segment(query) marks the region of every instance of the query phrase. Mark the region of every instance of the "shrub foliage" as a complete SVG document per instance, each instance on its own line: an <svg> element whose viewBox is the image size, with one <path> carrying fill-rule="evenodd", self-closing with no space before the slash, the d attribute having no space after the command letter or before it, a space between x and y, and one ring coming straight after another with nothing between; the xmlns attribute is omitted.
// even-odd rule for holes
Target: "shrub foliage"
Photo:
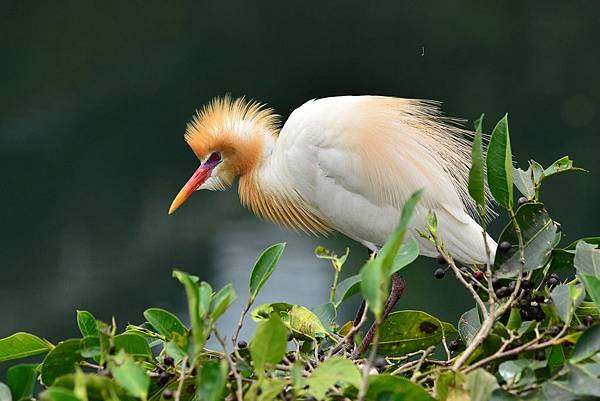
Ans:
<svg viewBox="0 0 600 401"><path fill-rule="evenodd" d="M417 192L405 203L399 224L382 249L366 263L357 275L338 281L349 252L339 256L319 246L315 256L330 261L334 277L327 302L313 309L283 302L255 305L256 297L271 276L284 252L285 244L273 244L261 254L251 272L247 298L235 332L225 335L216 328L216 323L237 297L231 284L215 291L210 284L176 269L172 276L182 284L187 296L190 326L186 325L171 312L157 308L145 310L143 323L119 329L114 320L109 323L99 321L88 311L76 312L81 336L54 344L36 335L21 332L0 340L0 362L43 354L41 362L14 365L8 369L5 384L0 381L0 401L39 399L46 401L140 400L264 401L275 400L517 400L572 400L600 397L600 250L600 237L584 238L567 245L560 245L561 227L550 216L540 199L541 186L549 176L578 169L567 156L545 168L532 160L527 169L513 168L507 117L502 118L493 130L486 153L481 139L483 116L476 123L469 188L484 226L486 221L486 186L510 219L500 236L495 258L480 266L460 266L444 246L444 238L438 234L435 215L430 212L427 225L420 234L437 246L441 266L435 277L454 276L473 299L473 307L460 316L454 324L417 310L386 311L386 303L398 271L407 267L419 256L417 241L404 237L414 209L422 193ZM339 322L336 315L341 304L354 295L361 295L364 305L354 321ZM249 318L258 323L249 344L237 338L243 325ZM219 350L208 349L206 343L211 335L221 345ZM370 334L365 335L370 315L374 321ZM515 204L513 190L515 186L522 195Z"/></svg>

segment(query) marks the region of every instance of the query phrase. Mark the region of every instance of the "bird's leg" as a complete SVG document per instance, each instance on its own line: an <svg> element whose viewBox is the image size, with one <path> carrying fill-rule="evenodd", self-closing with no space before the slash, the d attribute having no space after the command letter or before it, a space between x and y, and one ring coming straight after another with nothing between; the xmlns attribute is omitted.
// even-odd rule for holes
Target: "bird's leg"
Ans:
<svg viewBox="0 0 600 401"><path fill-rule="evenodd" d="M389 296L384 309L383 320L385 320L392 310L402 295L405 288L405 281L397 272L392 275L392 286L390 296ZM352 360L356 358L364 352L371 343L375 334L376 324L373 323L359 347L355 349L351 356Z"/></svg>

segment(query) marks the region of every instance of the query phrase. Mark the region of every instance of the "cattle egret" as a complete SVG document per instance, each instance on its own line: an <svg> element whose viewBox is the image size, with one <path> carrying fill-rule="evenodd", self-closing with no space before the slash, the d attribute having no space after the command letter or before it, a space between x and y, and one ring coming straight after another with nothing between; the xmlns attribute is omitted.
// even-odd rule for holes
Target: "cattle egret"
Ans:
<svg viewBox="0 0 600 401"><path fill-rule="evenodd" d="M361 243L373 252L382 245L398 223L402 205L415 190L425 189L412 220L408 235L417 240L422 255L433 257L439 253L431 242L419 236L418 231L425 231L427 214L431 209L437 217L438 232L448 252L464 264L483 264L487 259L481 228L471 216L474 208L467 191L470 151L468 132L457 127L454 120L441 116L438 102L378 96L340 96L308 101L292 113L280 130L279 117L271 110L258 103L228 97L215 99L199 111L187 127L185 138L201 164L173 201L168 214L178 209L195 190L222 190L230 187L235 177L239 177L239 194L241 202L258 215L281 225L313 234L341 233ZM487 240L493 261L496 244L488 235Z"/></svg>

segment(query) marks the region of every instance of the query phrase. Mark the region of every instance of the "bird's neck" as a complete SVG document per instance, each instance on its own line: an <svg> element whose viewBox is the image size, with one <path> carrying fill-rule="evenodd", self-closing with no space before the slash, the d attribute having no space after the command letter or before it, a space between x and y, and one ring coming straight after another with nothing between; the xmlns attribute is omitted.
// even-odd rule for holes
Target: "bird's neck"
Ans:
<svg viewBox="0 0 600 401"><path fill-rule="evenodd" d="M279 225L309 233L325 235L332 231L324 218L311 208L294 188L293 182L289 177L284 153L277 146L277 135L269 135L264 137L262 152L262 157L251 170L240 176L239 185L239 194L241 202L259 217L265 218Z"/></svg>

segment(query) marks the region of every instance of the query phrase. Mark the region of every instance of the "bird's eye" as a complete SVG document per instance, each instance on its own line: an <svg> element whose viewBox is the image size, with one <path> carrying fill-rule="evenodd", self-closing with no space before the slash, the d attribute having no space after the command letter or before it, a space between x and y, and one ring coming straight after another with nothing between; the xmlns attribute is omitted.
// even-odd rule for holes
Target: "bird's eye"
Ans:
<svg viewBox="0 0 600 401"><path fill-rule="evenodd" d="M221 160L221 154L218 152L213 152L209 157L208 161L217 162Z"/></svg>

